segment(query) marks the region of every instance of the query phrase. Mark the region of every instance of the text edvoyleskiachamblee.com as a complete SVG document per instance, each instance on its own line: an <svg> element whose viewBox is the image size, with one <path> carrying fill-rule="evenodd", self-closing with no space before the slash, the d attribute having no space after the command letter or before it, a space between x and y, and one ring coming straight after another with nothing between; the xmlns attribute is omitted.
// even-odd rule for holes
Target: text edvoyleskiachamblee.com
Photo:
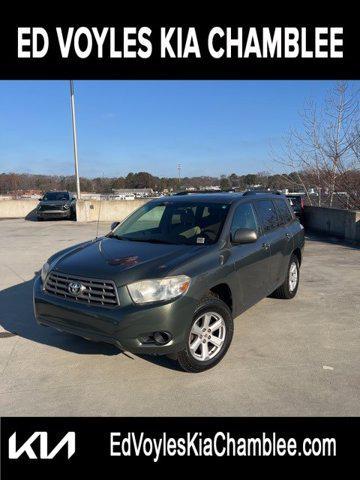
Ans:
<svg viewBox="0 0 360 480"><path fill-rule="evenodd" d="M287 438L279 436L274 432L270 434L264 432L254 437L247 437L235 436L227 432L216 432L213 436L205 435L201 432L189 432L181 436L175 437L170 436L165 432L159 437L146 436L144 432L139 433L131 432L124 434L114 431L110 435L110 456L115 457L140 456L151 457L154 462L158 462L160 458L168 456L223 457L280 456L336 456L336 438L305 438L300 442L291 436Z"/></svg>

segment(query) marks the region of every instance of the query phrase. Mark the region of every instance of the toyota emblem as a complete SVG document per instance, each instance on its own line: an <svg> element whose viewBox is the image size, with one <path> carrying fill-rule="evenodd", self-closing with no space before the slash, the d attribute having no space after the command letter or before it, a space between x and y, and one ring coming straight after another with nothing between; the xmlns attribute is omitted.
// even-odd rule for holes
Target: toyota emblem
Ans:
<svg viewBox="0 0 360 480"><path fill-rule="evenodd" d="M79 282L75 281L73 281L69 283L68 287L68 291L72 294L76 296L80 293L85 290L86 287Z"/></svg>

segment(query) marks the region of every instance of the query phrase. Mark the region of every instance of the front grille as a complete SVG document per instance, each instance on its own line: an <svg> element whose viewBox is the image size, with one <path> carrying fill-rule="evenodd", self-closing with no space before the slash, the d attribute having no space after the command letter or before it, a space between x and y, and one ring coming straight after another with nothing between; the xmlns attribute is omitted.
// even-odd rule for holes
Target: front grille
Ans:
<svg viewBox="0 0 360 480"><path fill-rule="evenodd" d="M41 205L39 209L41 211L58 211L63 210L63 206L61 205Z"/></svg>
<svg viewBox="0 0 360 480"><path fill-rule="evenodd" d="M73 301L93 305L109 307L114 307L119 305L117 290L114 282L107 280L93 279L74 276L52 271L48 276L45 283L45 290L47 293ZM74 282L79 283L82 287L82 291L76 294L69 292L69 285Z"/></svg>

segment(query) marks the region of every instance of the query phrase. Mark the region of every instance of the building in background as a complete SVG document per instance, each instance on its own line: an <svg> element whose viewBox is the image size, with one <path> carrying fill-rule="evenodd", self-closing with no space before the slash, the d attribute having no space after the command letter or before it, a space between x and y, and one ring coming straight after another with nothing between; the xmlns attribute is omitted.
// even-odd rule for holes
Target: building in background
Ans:
<svg viewBox="0 0 360 480"><path fill-rule="evenodd" d="M221 189L221 187L217 185L211 185L207 186L200 186L200 190L211 191L211 190L216 191L220 191Z"/></svg>
<svg viewBox="0 0 360 480"><path fill-rule="evenodd" d="M27 199L25 198L34 199L40 199L43 195L43 191L39 189L16 189L18 190L13 190L8 192L8 195L12 198L20 198Z"/></svg>
<svg viewBox="0 0 360 480"><path fill-rule="evenodd" d="M154 196L154 192L153 189L149 188L137 189L136 188L132 189L128 189L113 189L113 194L116 198L125 199L130 199L131 197L138 198L145 198Z"/></svg>

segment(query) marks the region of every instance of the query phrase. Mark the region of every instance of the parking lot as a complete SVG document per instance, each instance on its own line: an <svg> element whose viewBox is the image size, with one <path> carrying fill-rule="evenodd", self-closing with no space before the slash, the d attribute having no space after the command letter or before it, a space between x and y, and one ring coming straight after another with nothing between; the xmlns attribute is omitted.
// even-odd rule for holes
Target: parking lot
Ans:
<svg viewBox="0 0 360 480"><path fill-rule="evenodd" d="M265 299L236 319L233 343L226 357L216 368L201 374L189 374L178 370L176 364L165 357L141 357L121 352L111 345L92 343L80 338L36 325L32 308L32 285L34 277L48 257L58 250L96 236L96 223L81 224L67 221L36 222L16 219L0 221L0 415L135 415L192 415L197 416L228 415L320 415L360 415L360 250L352 246L313 237L307 240L298 295L293 301ZM99 233L107 232L110 224L100 224Z"/></svg>

